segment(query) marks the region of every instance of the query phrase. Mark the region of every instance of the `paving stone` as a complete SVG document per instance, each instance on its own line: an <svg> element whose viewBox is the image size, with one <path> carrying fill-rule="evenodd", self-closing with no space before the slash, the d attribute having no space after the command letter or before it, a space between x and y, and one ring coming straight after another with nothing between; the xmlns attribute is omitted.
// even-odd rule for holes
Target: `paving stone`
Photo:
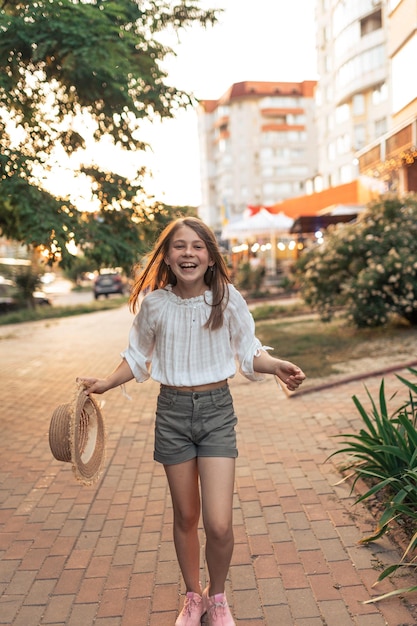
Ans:
<svg viewBox="0 0 417 626"><path fill-rule="evenodd" d="M48 446L48 426L54 407L71 399L77 375L103 375L115 368L132 320L127 308L71 318L0 327L2 358L0 365L2 417L0 431L0 624L19 626L172 626L183 601L184 587L179 571L172 539L173 513L163 469L153 461L154 415L158 384L127 385L130 400L114 389L102 399L107 432L107 456L103 476L97 484L86 488L76 482L70 465L54 460ZM376 590L373 585L382 568L401 559L401 550L386 536L367 546L358 546L358 540L373 529L376 522L341 479L336 460L327 457L339 447L336 435L361 426L351 397L367 398L362 380L314 392L311 380L309 394L279 395L275 381L267 378L262 384L250 383L238 375L230 383L238 419L239 456L237 460L234 500L235 549L226 591L239 626L416 626L417 614L414 596L370 604L363 603L373 595L416 583L411 577L383 581ZM387 397L401 388L394 372L385 378ZM208 578L204 570L204 533L200 522L203 585ZM366 380L370 394L378 394L380 379ZM359 481L356 487L363 492L366 486Z"/></svg>

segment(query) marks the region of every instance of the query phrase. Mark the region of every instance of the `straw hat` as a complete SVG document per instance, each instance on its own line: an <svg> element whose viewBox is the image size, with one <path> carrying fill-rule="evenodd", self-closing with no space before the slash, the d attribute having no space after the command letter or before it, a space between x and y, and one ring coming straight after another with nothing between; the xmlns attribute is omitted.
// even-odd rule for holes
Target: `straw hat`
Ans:
<svg viewBox="0 0 417 626"><path fill-rule="evenodd" d="M54 411L51 419L49 431L49 443L53 455L58 461L71 462L76 479L86 485L91 485L98 480L103 466L105 455L105 431L103 418L99 406L92 396L87 396L84 392L84 386L77 382L77 387L73 402L58 406Z"/></svg>

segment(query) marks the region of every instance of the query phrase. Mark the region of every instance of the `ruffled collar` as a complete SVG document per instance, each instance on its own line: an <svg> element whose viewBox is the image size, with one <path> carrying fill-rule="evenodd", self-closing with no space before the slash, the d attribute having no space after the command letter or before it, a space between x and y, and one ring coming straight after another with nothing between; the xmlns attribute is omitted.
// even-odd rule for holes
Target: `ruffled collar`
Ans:
<svg viewBox="0 0 417 626"><path fill-rule="evenodd" d="M212 294L211 290L207 288L204 294L197 296L189 298L182 298L174 293L172 284L168 284L163 289L169 293L170 298L178 304L187 305L194 305L206 302L206 303L211 304L212 302Z"/></svg>

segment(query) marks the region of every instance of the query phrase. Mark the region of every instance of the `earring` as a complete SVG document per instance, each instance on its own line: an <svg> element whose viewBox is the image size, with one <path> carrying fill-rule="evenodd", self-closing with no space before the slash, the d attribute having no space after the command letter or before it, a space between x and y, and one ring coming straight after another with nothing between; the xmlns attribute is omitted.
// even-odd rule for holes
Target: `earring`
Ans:
<svg viewBox="0 0 417 626"><path fill-rule="evenodd" d="M213 274L214 270L214 265L210 266L210 270Z"/></svg>

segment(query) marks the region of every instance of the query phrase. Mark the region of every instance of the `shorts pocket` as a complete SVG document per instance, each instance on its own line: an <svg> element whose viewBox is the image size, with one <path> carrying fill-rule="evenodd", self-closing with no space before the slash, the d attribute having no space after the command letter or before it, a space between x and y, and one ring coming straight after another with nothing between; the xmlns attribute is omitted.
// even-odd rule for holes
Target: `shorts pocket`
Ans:
<svg viewBox="0 0 417 626"><path fill-rule="evenodd" d="M212 401L216 408L223 409L229 407L233 408L233 400L229 388L222 389L219 393L213 393L212 397Z"/></svg>
<svg viewBox="0 0 417 626"><path fill-rule="evenodd" d="M161 392L157 398L157 412L167 410L175 406L177 400L178 394Z"/></svg>

